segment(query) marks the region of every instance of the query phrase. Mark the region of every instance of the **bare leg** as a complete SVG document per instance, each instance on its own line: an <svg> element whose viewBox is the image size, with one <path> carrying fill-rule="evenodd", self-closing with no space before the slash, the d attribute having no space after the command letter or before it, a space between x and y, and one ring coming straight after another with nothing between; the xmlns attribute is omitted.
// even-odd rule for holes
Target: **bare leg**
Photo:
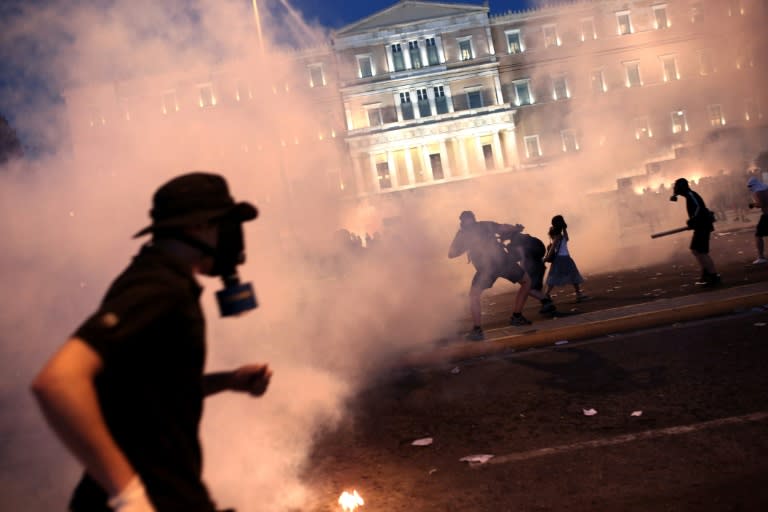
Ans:
<svg viewBox="0 0 768 512"><path fill-rule="evenodd" d="M531 282L530 278L526 272L520 282L520 287L515 297L513 308L513 313L521 313L522 311L528 296L531 292Z"/></svg>

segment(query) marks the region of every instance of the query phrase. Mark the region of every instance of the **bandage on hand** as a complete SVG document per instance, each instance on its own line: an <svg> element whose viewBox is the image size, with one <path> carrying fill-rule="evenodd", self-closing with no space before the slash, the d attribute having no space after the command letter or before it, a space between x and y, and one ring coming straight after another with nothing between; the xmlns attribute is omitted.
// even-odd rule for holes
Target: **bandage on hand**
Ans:
<svg viewBox="0 0 768 512"><path fill-rule="evenodd" d="M118 494L110 498L108 502L109 506L116 512L155 512L155 508L151 503L147 495L143 484L138 476L135 476Z"/></svg>

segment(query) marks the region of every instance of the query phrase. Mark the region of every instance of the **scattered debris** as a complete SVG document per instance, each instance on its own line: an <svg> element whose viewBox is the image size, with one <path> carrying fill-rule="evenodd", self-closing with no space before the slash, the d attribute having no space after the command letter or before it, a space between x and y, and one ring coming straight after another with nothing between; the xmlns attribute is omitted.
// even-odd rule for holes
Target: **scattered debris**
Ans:
<svg viewBox="0 0 768 512"><path fill-rule="evenodd" d="M644 411L638 410L637 411L633 411L631 414L632 417L638 417L642 416L643 412Z"/></svg>
<svg viewBox="0 0 768 512"><path fill-rule="evenodd" d="M766 326L766 323L764 322L758 322L753 325L757 327L762 327Z"/></svg>
<svg viewBox="0 0 768 512"><path fill-rule="evenodd" d="M431 437L426 437L428 438L424 438L418 439L410 443L414 446L428 446L432 444L433 442L433 438Z"/></svg>
<svg viewBox="0 0 768 512"><path fill-rule="evenodd" d="M489 461L489 460L495 456L492 454L478 454L474 455L471 455L463 457L459 460L462 462L467 462L471 465L476 465L483 464Z"/></svg>
<svg viewBox="0 0 768 512"><path fill-rule="evenodd" d="M458 366L456 366L450 370L450 373L455 374L461 373L459 372L461 371L460 368Z"/></svg>
<svg viewBox="0 0 768 512"><path fill-rule="evenodd" d="M555 342L555 345L562 345L567 344L570 342L567 340L560 340Z"/></svg>
<svg viewBox="0 0 768 512"><path fill-rule="evenodd" d="M583 409L583 414L586 416L593 416L597 414L597 410L593 409L594 408L590 408L588 409Z"/></svg>
<svg viewBox="0 0 768 512"><path fill-rule="evenodd" d="M437 472L438 471L437 468L431 468L428 473L430 475L431 475Z"/></svg>

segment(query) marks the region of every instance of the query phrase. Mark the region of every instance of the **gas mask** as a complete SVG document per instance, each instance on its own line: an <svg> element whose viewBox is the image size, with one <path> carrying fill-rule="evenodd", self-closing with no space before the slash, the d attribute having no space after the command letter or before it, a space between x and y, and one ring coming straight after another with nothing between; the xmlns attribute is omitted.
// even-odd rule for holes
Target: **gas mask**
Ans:
<svg viewBox="0 0 768 512"><path fill-rule="evenodd" d="M215 293L221 317L235 316L257 307L256 297L251 283L241 283L236 267L245 262L242 223L238 221L224 221L218 223L218 236L216 246L213 247L198 239L180 232L175 232L170 236L186 243L202 251L205 255L213 258L213 265L208 275L221 277L224 285L223 289Z"/></svg>
<svg viewBox="0 0 768 512"><path fill-rule="evenodd" d="M257 307L256 297L251 283L241 283L236 267L245 262L245 256L243 239L242 222L226 221L219 224L218 241L213 255L214 262L211 274L221 276L225 288L215 293L221 316L234 316Z"/></svg>

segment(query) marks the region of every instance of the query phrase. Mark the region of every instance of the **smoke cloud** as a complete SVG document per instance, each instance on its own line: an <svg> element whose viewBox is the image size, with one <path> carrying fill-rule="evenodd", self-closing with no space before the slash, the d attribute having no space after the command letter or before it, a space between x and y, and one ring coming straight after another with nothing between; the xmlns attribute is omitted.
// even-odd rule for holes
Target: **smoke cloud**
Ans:
<svg viewBox="0 0 768 512"><path fill-rule="evenodd" d="M585 273L662 258L671 246L664 241L630 259L616 257L622 243L616 218L600 214L603 200L585 193L613 188L605 168L632 168L621 145L575 168L563 162L544 172L523 171L493 180L484 178L437 186L411 200L393 198L366 202L341 201L322 184L344 188L344 176L352 176L338 144L344 118L328 123L332 103L301 87L309 73L289 44L321 48L329 36L322 28L308 24L286 3L260 13L262 33L258 32L250 2L211 0L182 1L114 0L87 3L65 0L21 3L0 35L2 57L64 97L64 101L26 101L41 97L17 88L2 88L2 104L18 106L17 128L56 145L54 153L36 160L12 161L0 173L0 235L6 241L0 259L3 287L0 297L0 461L0 493L10 510L61 510L79 475L79 467L47 430L27 388L37 371L80 322L94 310L111 280L125 267L142 242L130 237L148 222L151 195L167 178L199 168L225 174L236 199L256 202L261 216L245 226L247 258L240 276L253 281L261 307L243 318L219 320L211 293L220 283L203 279L209 343L208 370L217 371L250 362L269 362L274 371L271 387L262 399L225 395L209 398L203 423L205 477L218 504L245 512L296 510L320 498L301 482L314 436L344 418L346 400L372 376L390 367L404 351L424 348L463 327L471 266L445 258L462 210L474 209L479 219L524 224L527 231L545 240L551 216L564 214L573 240L569 248ZM611 133L615 128L611 115L588 118L566 110L562 122L586 133ZM362 236L379 232L378 249L350 254L340 249L338 231L342 227ZM198 105L209 85L218 103ZM638 167L646 155L630 154Z"/></svg>

